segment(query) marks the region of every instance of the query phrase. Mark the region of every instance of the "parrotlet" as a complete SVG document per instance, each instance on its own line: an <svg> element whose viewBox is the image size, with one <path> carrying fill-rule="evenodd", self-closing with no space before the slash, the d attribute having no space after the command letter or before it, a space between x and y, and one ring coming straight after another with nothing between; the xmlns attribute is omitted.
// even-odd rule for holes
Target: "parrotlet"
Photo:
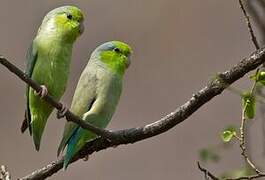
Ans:
<svg viewBox="0 0 265 180"><path fill-rule="evenodd" d="M27 65L26 72L28 76L41 85L42 89L41 91L36 93L33 89L28 86L26 88L26 104L25 119L21 127L22 132L29 128L30 133L33 137L34 144L37 151L39 150L42 136L47 120L54 108L42 99L48 92L55 100L59 100L65 91L69 74L73 45L76 40L82 33L84 29L83 20L84 20L84 16L80 9L74 6L63 6L52 10L45 16L35 38L34 39L27 53ZM37 95L41 95L41 98Z"/></svg>
<svg viewBox="0 0 265 180"><path fill-rule="evenodd" d="M105 128L110 121L114 113L120 98L125 72L130 64L130 57L132 53L131 47L123 42L117 41L111 41L103 44L96 48L93 52L87 65L81 75L75 91L70 109L70 111L84 120L100 128ZM57 155L59 155L67 145L67 149L64 158L64 168L66 169L68 165L76 153L88 142L96 138L97 135L89 131L84 129L72 122L66 122L62 139L58 149Z"/></svg>

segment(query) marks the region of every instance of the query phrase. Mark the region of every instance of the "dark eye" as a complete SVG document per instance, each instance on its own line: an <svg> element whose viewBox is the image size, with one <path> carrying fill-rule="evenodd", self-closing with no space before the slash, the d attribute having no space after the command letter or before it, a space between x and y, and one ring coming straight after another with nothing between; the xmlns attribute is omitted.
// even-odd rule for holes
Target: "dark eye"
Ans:
<svg viewBox="0 0 265 180"><path fill-rule="evenodd" d="M67 14L67 18L70 20L73 18L71 14Z"/></svg>
<svg viewBox="0 0 265 180"><path fill-rule="evenodd" d="M115 48L113 49L116 53L120 53L121 52L119 48Z"/></svg>

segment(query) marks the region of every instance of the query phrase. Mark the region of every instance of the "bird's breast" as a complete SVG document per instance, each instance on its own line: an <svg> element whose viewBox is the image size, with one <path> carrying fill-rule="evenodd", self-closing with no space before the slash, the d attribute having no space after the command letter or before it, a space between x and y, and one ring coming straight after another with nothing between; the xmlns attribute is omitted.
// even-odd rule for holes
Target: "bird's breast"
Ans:
<svg viewBox="0 0 265 180"><path fill-rule="evenodd" d="M39 74L36 80L41 82L41 83L46 85L50 93L57 99L61 97L65 90L69 74L71 55L72 50L71 47L67 46L60 46L60 44L56 43L57 42L51 43L50 41L46 41L38 44L38 59L36 63L36 67L38 70L38 74Z"/></svg>
<svg viewBox="0 0 265 180"><path fill-rule="evenodd" d="M112 116L112 115L114 112L119 101L122 90L122 79L111 72L110 72L103 70L105 72L102 72L99 68L99 71L97 75L97 93L98 97L101 101L102 104L100 112Z"/></svg>

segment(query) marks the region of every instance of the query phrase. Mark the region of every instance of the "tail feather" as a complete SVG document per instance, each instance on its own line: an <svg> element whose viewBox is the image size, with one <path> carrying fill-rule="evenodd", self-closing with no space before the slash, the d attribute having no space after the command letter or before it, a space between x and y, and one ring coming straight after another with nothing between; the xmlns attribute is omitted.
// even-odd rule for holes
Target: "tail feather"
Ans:
<svg viewBox="0 0 265 180"><path fill-rule="evenodd" d="M68 145L67 143L67 148L66 153L64 157L64 165L63 165L65 170L66 170L73 157L78 150L77 149L77 145L78 141L80 138L80 133L81 135L80 130L82 129L78 128L73 134L69 140Z"/></svg>
<svg viewBox="0 0 265 180"><path fill-rule="evenodd" d="M85 144L90 141L96 138L98 136L93 133L89 131L85 130L80 127L78 128L77 128L71 137L68 142L67 147L66 153L64 157L64 169L66 170L68 166L73 159L76 154L77 153L78 153Z"/></svg>
<svg viewBox="0 0 265 180"><path fill-rule="evenodd" d="M64 144L61 142L57 150L57 157L59 157L62 152L63 152L66 145L67 144Z"/></svg>
<svg viewBox="0 0 265 180"><path fill-rule="evenodd" d="M32 119L31 125L32 129L32 134L35 147L35 148L38 152L40 148L41 139L46 125L47 119L46 115L45 117L37 116L36 119Z"/></svg>
<svg viewBox="0 0 265 180"><path fill-rule="evenodd" d="M41 133L40 130L36 130L38 129L33 127L33 139L35 147L35 148L38 152L40 148L40 143L42 135L42 131Z"/></svg>
<svg viewBox="0 0 265 180"><path fill-rule="evenodd" d="M57 150L57 157L63 152L68 143L70 139L73 135L75 132L76 131L78 130L78 125L74 123L70 122L67 122L65 125L65 127L62 140L61 141Z"/></svg>
<svg viewBox="0 0 265 180"><path fill-rule="evenodd" d="M26 110L24 115L24 119L21 126L20 131L21 129L21 133L24 133L27 129L28 127L30 135L32 135L32 130L30 125L31 119L30 121L31 117L30 119L30 113L28 112L29 110L30 109Z"/></svg>
<svg viewBox="0 0 265 180"><path fill-rule="evenodd" d="M23 133L27 130L28 126L28 124L27 119L24 119L21 126L20 131L21 129L21 133Z"/></svg>

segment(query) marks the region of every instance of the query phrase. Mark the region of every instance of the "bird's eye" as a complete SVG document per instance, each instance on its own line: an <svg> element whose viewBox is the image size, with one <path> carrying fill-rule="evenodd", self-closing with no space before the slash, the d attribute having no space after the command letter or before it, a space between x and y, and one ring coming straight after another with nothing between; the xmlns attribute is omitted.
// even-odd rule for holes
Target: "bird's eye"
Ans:
<svg viewBox="0 0 265 180"><path fill-rule="evenodd" d="M119 48L115 48L113 49L116 53L120 53L121 52Z"/></svg>
<svg viewBox="0 0 265 180"><path fill-rule="evenodd" d="M73 18L71 14L67 14L67 18L70 20Z"/></svg>

